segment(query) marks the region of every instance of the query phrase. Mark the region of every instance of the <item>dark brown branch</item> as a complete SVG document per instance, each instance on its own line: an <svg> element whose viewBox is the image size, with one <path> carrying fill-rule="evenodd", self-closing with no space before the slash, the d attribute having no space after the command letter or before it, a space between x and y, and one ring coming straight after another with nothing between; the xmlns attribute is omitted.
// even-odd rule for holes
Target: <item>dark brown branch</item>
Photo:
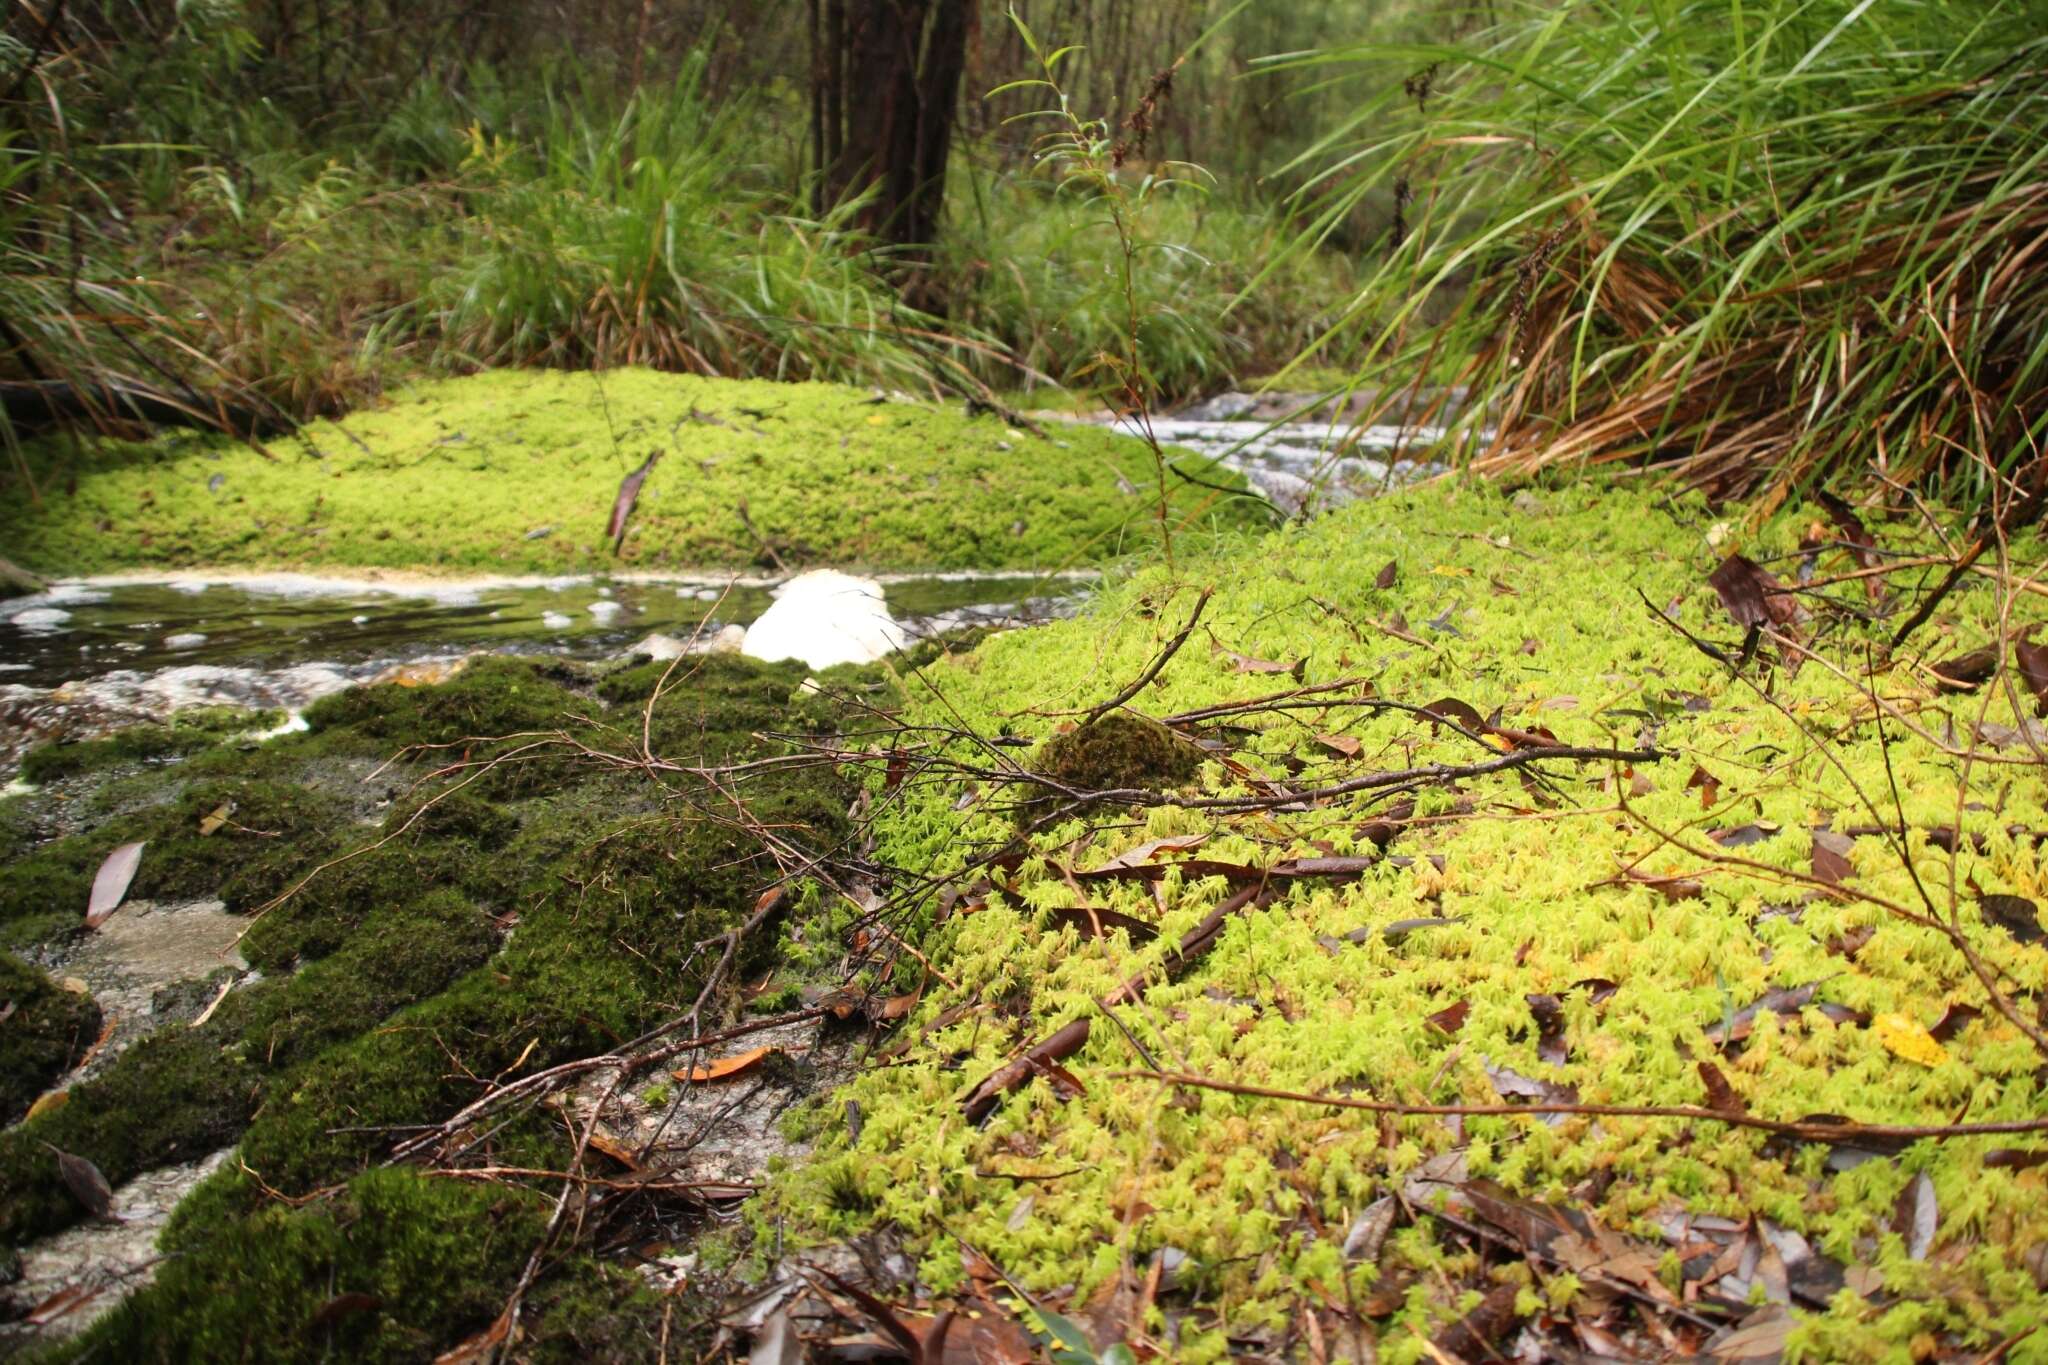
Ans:
<svg viewBox="0 0 2048 1365"><path fill-rule="evenodd" d="M1090 710L1080 723L1084 727L1134 697L1163 670L1164 666L1175 656L1192 633L1213 593L1213 587L1205 587L1201 592L1185 625L1135 680L1110 699Z"/></svg>
<svg viewBox="0 0 2048 1365"><path fill-rule="evenodd" d="M1147 1079L1174 1086L1397 1116L1508 1117L1567 1115L1677 1119L1717 1122L1807 1142L1845 1143L1892 1142L2048 1132L2048 1117L2012 1120L1930 1125L1896 1125L1808 1120L1777 1121L1742 1113L1688 1105L1668 1106L1541 1102L1515 1105L1420 1104L1312 1094L1218 1080L1182 1073L1123 1070L1105 1073L1110 1079Z"/></svg>

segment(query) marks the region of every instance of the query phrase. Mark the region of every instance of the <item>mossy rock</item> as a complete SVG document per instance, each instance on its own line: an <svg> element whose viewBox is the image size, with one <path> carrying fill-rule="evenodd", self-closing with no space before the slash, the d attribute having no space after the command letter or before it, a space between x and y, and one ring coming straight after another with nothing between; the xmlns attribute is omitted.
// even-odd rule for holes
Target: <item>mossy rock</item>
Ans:
<svg viewBox="0 0 2048 1365"><path fill-rule="evenodd" d="M55 740L36 746L21 757L20 774L25 781L41 784L117 766L158 762L199 752L237 734L266 728L279 720L279 712L227 707L206 707L179 712L166 723L129 726L104 737L79 740Z"/></svg>
<svg viewBox="0 0 2048 1365"><path fill-rule="evenodd" d="M93 1044L101 1023L101 1009L89 997L60 988L42 971L6 954L0 954L0 1023L0 1124L16 1123L39 1095L73 1066Z"/></svg>
<svg viewBox="0 0 2048 1365"><path fill-rule="evenodd" d="M229 911L256 915L241 944L245 959L266 971L288 970L294 963L328 956L377 915L413 901L426 888L465 889L489 884L489 868L480 862L480 851L458 839L400 838L385 840L375 832L352 829L309 840L246 868L223 889Z"/></svg>
<svg viewBox="0 0 2048 1365"><path fill-rule="evenodd" d="M1038 748L1030 765L1033 771L1072 790L1083 791L1166 788L1184 783L1193 777L1203 758L1201 749L1159 722L1124 711L1112 711L1087 724L1053 736Z"/></svg>
<svg viewBox="0 0 2048 1365"><path fill-rule="evenodd" d="M336 1194L299 1208L274 1204L251 1216L221 1223L204 1243L166 1261L153 1285L98 1324L77 1348L77 1357L145 1362L210 1361L420 1361L487 1327L498 1314L546 1219L545 1201L515 1186L437 1179L410 1167L365 1171Z"/></svg>
<svg viewBox="0 0 2048 1365"><path fill-rule="evenodd" d="M516 834L520 823L518 816L463 787L425 793L393 805L381 826L386 837L407 837L417 840L454 839L480 850L495 850Z"/></svg>
<svg viewBox="0 0 2048 1365"><path fill-rule="evenodd" d="M91 1159L116 1186L149 1169L198 1159L230 1143L247 1123L257 1100L257 1073L215 1032L176 1025L145 1038L123 1053L105 1073L72 1089L68 1103L22 1126L0 1133L0 1241L15 1243L68 1226L84 1212L63 1184L46 1144Z"/></svg>
<svg viewBox="0 0 2048 1365"><path fill-rule="evenodd" d="M192 770L156 774L170 795L81 834L35 846L30 824L17 831L27 862L81 905L86 881L113 841L145 836L164 851L160 890L207 883L252 921L241 950L265 975L230 992L203 1027L172 1026L140 1041L56 1111L0 1137L0 1242L17 1242L68 1227L84 1212L56 1176L45 1141L95 1161L112 1182L239 1143L239 1162L215 1174L179 1206L162 1245L175 1257L156 1284L91 1332L79 1349L102 1358L422 1358L483 1327L501 1304L517 1262L447 1254L447 1238L483 1239L546 1206L532 1195L380 1170L395 1133L444 1119L477 1096L479 1081L619 1047L695 997L719 952L702 949L749 915L762 889L782 876L717 789L685 774L581 762L564 750L521 768L533 780L495 786L415 765L394 770L374 824L360 801L312 792L294 776L354 755L579 715L594 738L634 753L652 681L643 670L604 680L553 665L488 659L436 688L363 688L321 704L318 728L247 753L213 750ZM799 691L801 668L710 659L654 707L656 747L682 765L788 754L774 734L830 730L833 703ZM533 1296L532 1359L642 1358L663 1311L632 1280L573 1257L553 1265ZM844 839L850 789L829 765L764 770L744 785L750 812L798 841L826 848ZM555 1169L569 1159L559 1121L539 1110L492 1129L493 1160ZM735 980L758 975L777 954L775 925L742 940ZM343 1292L378 1296L382 1307L316 1323L320 1309ZM199 836L199 819L231 800L234 826ZM266 1190L318 1197L301 1209L279 1204ZM518 1257L529 1251L538 1223L520 1222Z"/></svg>
<svg viewBox="0 0 2048 1365"><path fill-rule="evenodd" d="M324 748L339 748L352 738L368 749L386 751L409 746L452 746L467 740L494 739L516 734L554 731L594 714L595 706L563 683L573 675L554 665L515 658L489 657L470 662L446 681L423 687L390 682L346 689L317 701L304 712L309 732L327 738Z"/></svg>
<svg viewBox="0 0 2048 1365"><path fill-rule="evenodd" d="M485 915L459 893L445 888L426 891L413 901L379 914L335 950L286 978L263 982L230 996L219 1013L221 1031L237 1036L251 1057L260 1057L267 1068L281 1069L377 1026L399 1009L437 993L458 976L482 963L497 944Z"/></svg>
<svg viewBox="0 0 2048 1365"><path fill-rule="evenodd" d="M342 822L342 809L333 801L297 785L263 779L221 778L187 784L172 801L113 819L95 829L56 840L18 858L0 881L0 923L14 930L13 943L30 942L27 932L42 936L59 927L74 927L82 920L94 875L110 851L125 842L140 841L146 844L129 893L132 898L173 901L224 897L240 875L257 866L267 866ZM207 834L209 819L225 810L224 822Z"/></svg>

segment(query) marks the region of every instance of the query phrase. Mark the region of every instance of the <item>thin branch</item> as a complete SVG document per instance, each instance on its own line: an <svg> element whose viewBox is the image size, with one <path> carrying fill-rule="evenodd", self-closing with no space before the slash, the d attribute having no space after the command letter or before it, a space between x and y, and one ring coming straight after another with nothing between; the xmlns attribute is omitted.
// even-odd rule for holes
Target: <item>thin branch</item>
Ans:
<svg viewBox="0 0 2048 1365"><path fill-rule="evenodd" d="M1488 1105L1403 1103L1346 1096L1321 1095L1218 1080L1193 1074L1139 1070L1119 1070L1103 1073L1110 1079L1150 1080L1171 1086L1398 1116L1495 1117L1539 1117L1550 1115L1676 1119L1717 1122L1804 1141L1846 1144L1907 1141L2048 1132L2048 1117L1934 1125L1897 1125L1813 1120L1782 1121L1693 1105L1668 1106L1545 1102Z"/></svg>

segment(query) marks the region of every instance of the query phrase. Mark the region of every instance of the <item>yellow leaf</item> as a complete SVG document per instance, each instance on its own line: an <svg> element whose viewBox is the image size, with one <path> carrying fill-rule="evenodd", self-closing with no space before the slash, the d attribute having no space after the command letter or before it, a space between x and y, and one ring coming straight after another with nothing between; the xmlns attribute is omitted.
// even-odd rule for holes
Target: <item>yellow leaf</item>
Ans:
<svg viewBox="0 0 2048 1365"><path fill-rule="evenodd" d="M875 426L886 425L889 419L885 415L879 414L869 416L866 420L868 425Z"/></svg>
<svg viewBox="0 0 2048 1365"><path fill-rule="evenodd" d="M53 1090L44 1093L32 1104L24 1117L24 1122L34 1119L44 1114L53 1112L64 1107L68 1102L69 1094L68 1090Z"/></svg>
<svg viewBox="0 0 2048 1365"><path fill-rule="evenodd" d="M1947 1060L1947 1055L1941 1044L1921 1025L1909 1016L1897 1012L1880 1016L1873 1021L1872 1030L1884 1047L1898 1057L1929 1067L1938 1066Z"/></svg>

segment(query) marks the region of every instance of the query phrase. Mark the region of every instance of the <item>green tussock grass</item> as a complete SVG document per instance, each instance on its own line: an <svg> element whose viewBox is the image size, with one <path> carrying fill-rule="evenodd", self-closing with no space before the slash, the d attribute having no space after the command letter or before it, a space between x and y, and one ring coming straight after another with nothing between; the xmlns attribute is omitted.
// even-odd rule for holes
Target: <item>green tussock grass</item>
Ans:
<svg viewBox="0 0 2048 1365"><path fill-rule="evenodd" d="M1952 479L1959 495L1987 497L1988 467L2013 471L2034 456L2048 411L2048 276L2029 265L2048 220L2048 106L2040 87L2048 52L2038 4L1872 6L1847 0L1616 4L1596 3L1507 5L1460 42L1339 46L1271 61L1275 72L1311 68L1360 90L1358 109L1303 156L1319 218L1299 241L1316 242L1367 215L1380 231L1345 330L1367 348L1361 378L1398 387L1450 367L1480 390L1459 428L1469 454L1487 470L1656 459L1717 490L1764 488L1773 502L1835 474L1877 464L1896 476Z"/></svg>
<svg viewBox="0 0 2048 1365"><path fill-rule="evenodd" d="M1555 788L1527 787L1509 772L1423 788L1387 859L1355 882L1295 882L1268 908L1239 916L1184 977L1155 985L1122 1018L1161 1063L1238 1083L1413 1101L1500 1103L1487 1065L1566 1085L1590 1103L1701 1104L1698 1060L1715 1059L1754 1113L1929 1124L2040 1113L2040 1058L1940 936L1860 902L1778 882L1773 871L1807 872L1812 828L1902 819L1924 884L2041 895L2040 852L2007 826L2048 827L2048 805L2024 768L1978 766L1964 794L1952 760L1887 717L1881 735L1862 687L1814 663L1770 679L1780 712L1656 620L1636 592L1724 644L1739 636L1705 579L1728 548L1703 502L1593 486L1540 493L1540 512L1483 489L1433 489L1351 508L1242 550L1150 572L1108 591L1083 618L989 641L973 655L925 671L935 696L910 718L1040 737L1136 675L1184 619L1198 586L1216 589L1200 633L1132 704L1151 716L1292 688L1293 679L1241 672L1230 653L1302 667L1308 684L1355 677L1365 694L1423 705L1451 695L1515 728L1548 727L1566 744L1662 747L1669 757L1635 767L1553 765ZM1007 890L927 931L933 967L903 1055L820 1107L818 1160L778 1181L757 1215L786 1234L835 1239L883 1225L912 1230L922 1276L941 1292L961 1287L961 1240L1037 1291L1072 1286L1076 1306L1164 1247L1192 1257L1176 1359L1224 1359L1226 1330L1278 1329L1307 1303L1361 1301L1374 1283L1420 1281L1378 1331L1382 1359L1410 1360L1464 1308L1427 1287L1449 1254L1418 1228L1374 1263L1347 1263L1337 1246L1355 1214L1432 1157L1462 1148L1469 1171L1528 1198L1589 1207L1606 1225L1665 1247L1651 1215L1681 1209L1794 1227L1831 1259L1876 1268L1893 1303L1847 1294L1796 1329L1793 1348L1811 1360L1891 1360L1922 1330L1989 1346L2037 1321L2048 1302L2011 1259L2048 1233L2040 1173L1986 1168L1986 1152L2030 1141L1995 1137L1924 1145L1836 1174L1819 1146L1781 1153L1756 1132L1646 1119L1534 1121L1391 1119L1207 1092L1174 1093L1110 1073L1144 1064L1090 1003L1157 957L1231 889L1221 878L1171 872L1159 886L1065 878L1154 837L1207 833L1198 857L1261 865L1287 857L1374 852L1364 824L1387 806L1353 796L1295 812L1098 811L1039 833ZM1219 732L1237 762L1158 784L1200 796L1250 792L1245 770L1308 787L1375 770L1485 759L1493 750L1402 714L1333 707L1268 713ZM960 782L934 777L905 785L880 822L882 856L939 874L1015 836L991 792L962 815ZM1952 1003L1984 1009L1926 1065L1889 1051L1880 1029L1806 1012L1761 1017L1745 1047L1722 1054L1706 1032L1774 987L1814 983L1818 1002L1932 1026ZM979 1129L960 1118L960 1097L1025 1043L1083 1016L1096 1021L1085 1049L1064 1062L1087 1092L1068 1099L1033 1080ZM1985 699L1943 700L1905 658L1867 683L1933 733L1967 733ZM1990 639L1998 604L1981 580L1954 597L1913 648L1938 660ZM1896 1196L1924 1170L1944 1210L1934 1256L1911 1261L1891 1223ZM1158 924L1156 946L1087 939L1047 913L1085 902ZM1759 868L1715 867L1660 840L1653 825L1705 846L1704 831L1757 822L1778 832L1738 852ZM1962 920L1986 960L2017 982L2038 980L2048 957L1981 922L1966 892ZM1856 840L1851 885L1919 906L1905 867L1881 839ZM1527 995L1560 996L1569 1057L1545 1062ZM1785 514L1739 546L1760 559L1792 550L1810 523ZM1956 820L1985 843L1954 867L1927 836ZM1697 878L1701 894L1676 900L1628 876ZM1371 929L1425 915L1456 919L1391 942ZM1821 648L1854 668L1861 637L1850 624ZM1462 1001L1470 1013L1454 1038L1426 1018ZM857 1142L832 1117L850 1097L865 1115ZM1878 529L1885 544L1917 544L1918 528L1903 520ZM1829 942L1866 928L1875 936L1851 961ZM1983 715L2012 726L2014 700L1998 694ZM1398 613L1420 646L1373 627ZM1572 984L1592 977L1616 987L1599 1003ZM2023 598L2013 624L2042 620L2038 599ZM1720 784L1711 794L1688 782L1696 766Z"/></svg>
<svg viewBox="0 0 2048 1365"><path fill-rule="evenodd" d="M1155 468L1144 444L1096 427L1058 428L1042 439L959 409L877 400L856 388L728 381L628 370L599 375L512 370L420 385L340 422L316 424L264 453L220 438L172 435L147 444L101 442L76 455L65 441L29 447L40 503L20 478L0 484L0 536L22 562L51 572L241 566L544 572L822 563L941 568L1061 567L1139 551L1156 541ZM1175 482L1174 521L1202 529L1258 524L1262 505ZM665 454L643 487L618 558L603 534L620 481L656 449ZM1198 478L1242 486L1207 460L1183 454L1179 463Z"/></svg>
<svg viewBox="0 0 2048 1365"><path fill-rule="evenodd" d="M1335 251L1288 256L1273 270L1292 229L1284 215L1190 185L1148 201L1133 217L1139 309L1138 351L1148 377L1166 402L1195 397L1285 365L1338 320L1355 284L1347 258ZM954 297L947 316L1004 347L1005 358L967 357L994 385L1043 382L1084 390L1108 385L1101 358L1125 348L1130 314L1116 265L1120 245L1101 203L1035 176L960 176L954 225L940 246L934 275Z"/></svg>

